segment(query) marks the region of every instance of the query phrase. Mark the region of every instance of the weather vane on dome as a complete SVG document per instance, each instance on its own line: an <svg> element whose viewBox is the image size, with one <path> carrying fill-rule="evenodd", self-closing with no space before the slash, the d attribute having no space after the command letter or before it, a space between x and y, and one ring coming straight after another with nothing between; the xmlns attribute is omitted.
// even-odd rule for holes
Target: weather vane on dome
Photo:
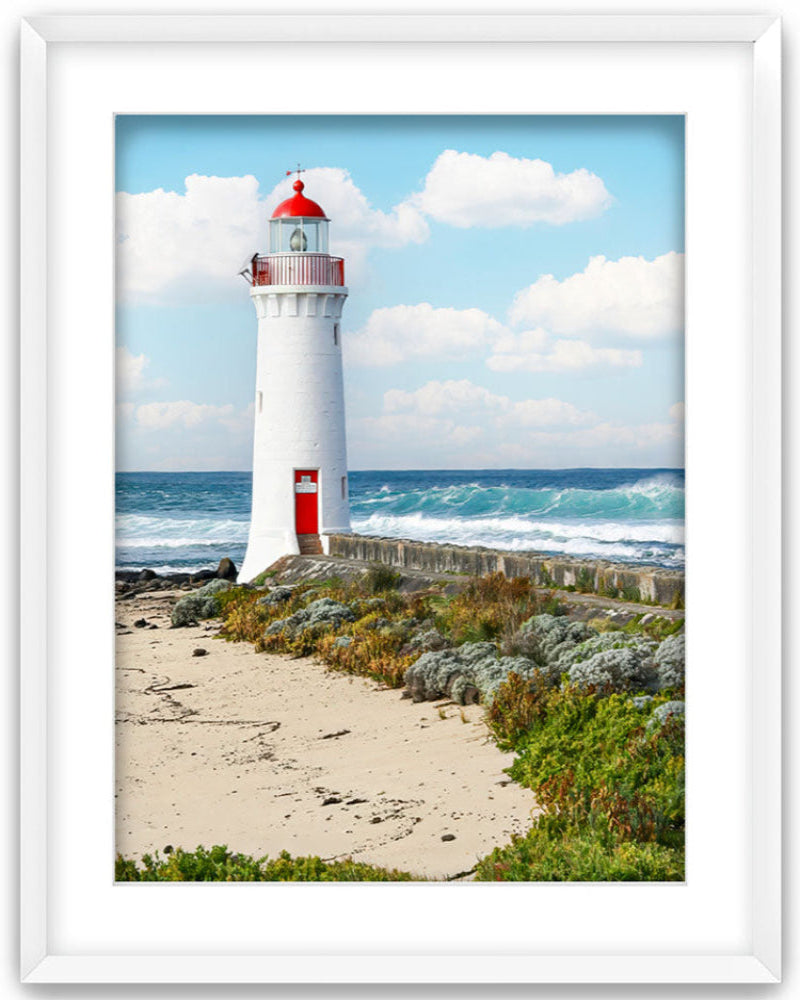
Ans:
<svg viewBox="0 0 800 1000"><path fill-rule="evenodd" d="M299 181L299 176L302 172L306 172L306 168L301 168L299 161L296 169L291 169L286 171L286 176L288 176L295 172L298 176Z"/></svg>

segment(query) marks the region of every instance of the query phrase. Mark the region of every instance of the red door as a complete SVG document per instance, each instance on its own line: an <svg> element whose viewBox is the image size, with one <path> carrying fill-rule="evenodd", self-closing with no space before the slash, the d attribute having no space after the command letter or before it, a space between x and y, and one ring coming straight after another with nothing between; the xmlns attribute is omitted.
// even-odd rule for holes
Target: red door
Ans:
<svg viewBox="0 0 800 1000"><path fill-rule="evenodd" d="M296 534L318 534L318 470L295 470L294 479L296 524Z"/></svg>

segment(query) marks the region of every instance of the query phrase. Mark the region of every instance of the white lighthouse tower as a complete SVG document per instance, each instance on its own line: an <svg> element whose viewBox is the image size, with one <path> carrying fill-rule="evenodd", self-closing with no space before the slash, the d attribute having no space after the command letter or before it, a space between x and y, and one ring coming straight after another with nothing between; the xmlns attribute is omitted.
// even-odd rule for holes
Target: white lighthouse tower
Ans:
<svg viewBox="0 0 800 1000"><path fill-rule="evenodd" d="M282 555L325 551L325 534L350 531L347 474L340 318L348 291L344 284L344 260L328 255L328 220L322 208L303 194L304 184L298 177L293 186L295 195L278 205L269 222L269 254L254 256L243 272L252 285L250 292L258 319L252 507L248 547L238 580L247 583Z"/></svg>

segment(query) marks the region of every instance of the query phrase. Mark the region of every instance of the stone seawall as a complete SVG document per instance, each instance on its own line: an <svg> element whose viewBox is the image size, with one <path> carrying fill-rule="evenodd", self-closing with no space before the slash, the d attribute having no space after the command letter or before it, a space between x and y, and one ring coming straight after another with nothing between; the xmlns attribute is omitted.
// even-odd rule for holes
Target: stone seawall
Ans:
<svg viewBox="0 0 800 1000"><path fill-rule="evenodd" d="M573 559L569 557L552 557L538 554L503 551L479 547L469 547L358 535L333 534L326 537L329 555L425 572L462 574L479 576L501 571L508 577L529 576L538 586L567 589L637 602L648 602L669 607L683 607L684 576L682 572L652 567Z"/></svg>

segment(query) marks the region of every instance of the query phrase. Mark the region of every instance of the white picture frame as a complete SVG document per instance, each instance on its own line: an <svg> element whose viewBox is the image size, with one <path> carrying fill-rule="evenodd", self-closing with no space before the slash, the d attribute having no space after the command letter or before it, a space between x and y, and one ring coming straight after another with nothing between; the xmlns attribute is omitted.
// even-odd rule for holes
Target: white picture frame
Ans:
<svg viewBox="0 0 800 1000"><path fill-rule="evenodd" d="M776 982L780 979L781 857L780 599L777 591L781 565L780 20L772 16L570 16L464 15L61 16L28 18L22 25L22 293L22 399L21 976L24 982ZM675 93L696 72L703 45L730 57L720 71L744 89L706 94L700 118L718 103L721 129L739 137L728 177L717 180L730 191L730 240L721 238L734 275L704 267L709 208L698 196L709 183L692 143L706 141L688 127L687 589L690 686L689 871L686 886L335 886L112 886L112 809L110 748L113 642L113 487L113 370L111 330L113 299L112 113L117 85L131 97L132 67L140 66L137 111L148 112L149 91L160 88L163 111L199 112L175 97L210 59L217 67L238 47L243 66L256 45L312 45L319 59L340 67L345 112L373 112L386 86L357 88L359 58L372 69L376 46L387 64L408 59L424 79L431 51L454 71L447 92L419 91L404 98L407 112L452 111L460 99L473 101L465 113L544 113L542 102L496 79L469 97L468 68L477 51L488 63L500 49L524 61L547 44L580 76L591 53L647 50L647 63L676 58ZM524 936L481 946L442 932L443 914L486 913L487 928L532 899L552 907L554 927L565 898L623 919L632 906L650 917L657 898L677 918L694 900L708 922L718 895L719 940L674 941L598 938L593 948L566 935L526 950ZM124 920L157 926L167 889L187 913L220 913L235 892L237 911L263 912L266 891L278 892L287 936L281 943L216 941L201 924L157 947L140 945ZM730 765L739 777L715 773L698 729L713 722L714 690L697 664L715 663L715 655L730 665L730 690L718 695L721 717L734 720ZM721 518L747 541L737 560L722 551L707 493L716 448L734 470L734 496ZM264 109L264 113L331 113L300 85ZM715 357L699 318L711 325L723 315L729 348L719 382L708 387ZM230 79L205 92L199 75L194 99L209 113L234 110ZM331 904L331 893L356 930L331 928L328 940L314 922ZM707 885L705 868L728 848L732 897L726 906L722 878ZM54 588L81 551L87 561L82 594ZM712 614L732 608L731 635L714 641L696 606ZM626 110L603 94L613 81L585 94L586 113ZM369 941L365 910L408 929ZM708 826L725 792L732 817L716 842ZM741 585L721 597L708 578L715 564L726 582L739 566ZM98 623L86 636L74 621L83 601L90 601ZM80 706L72 699L83 668L98 687ZM730 434L721 434L704 396L723 406ZM82 227L64 187L86 201ZM564 112L575 97L548 97L550 112ZM644 109L637 87L625 99L631 113ZM83 872L64 871L83 849ZM163 68L166 52L173 53L174 77ZM685 111L680 94L668 111Z"/></svg>

